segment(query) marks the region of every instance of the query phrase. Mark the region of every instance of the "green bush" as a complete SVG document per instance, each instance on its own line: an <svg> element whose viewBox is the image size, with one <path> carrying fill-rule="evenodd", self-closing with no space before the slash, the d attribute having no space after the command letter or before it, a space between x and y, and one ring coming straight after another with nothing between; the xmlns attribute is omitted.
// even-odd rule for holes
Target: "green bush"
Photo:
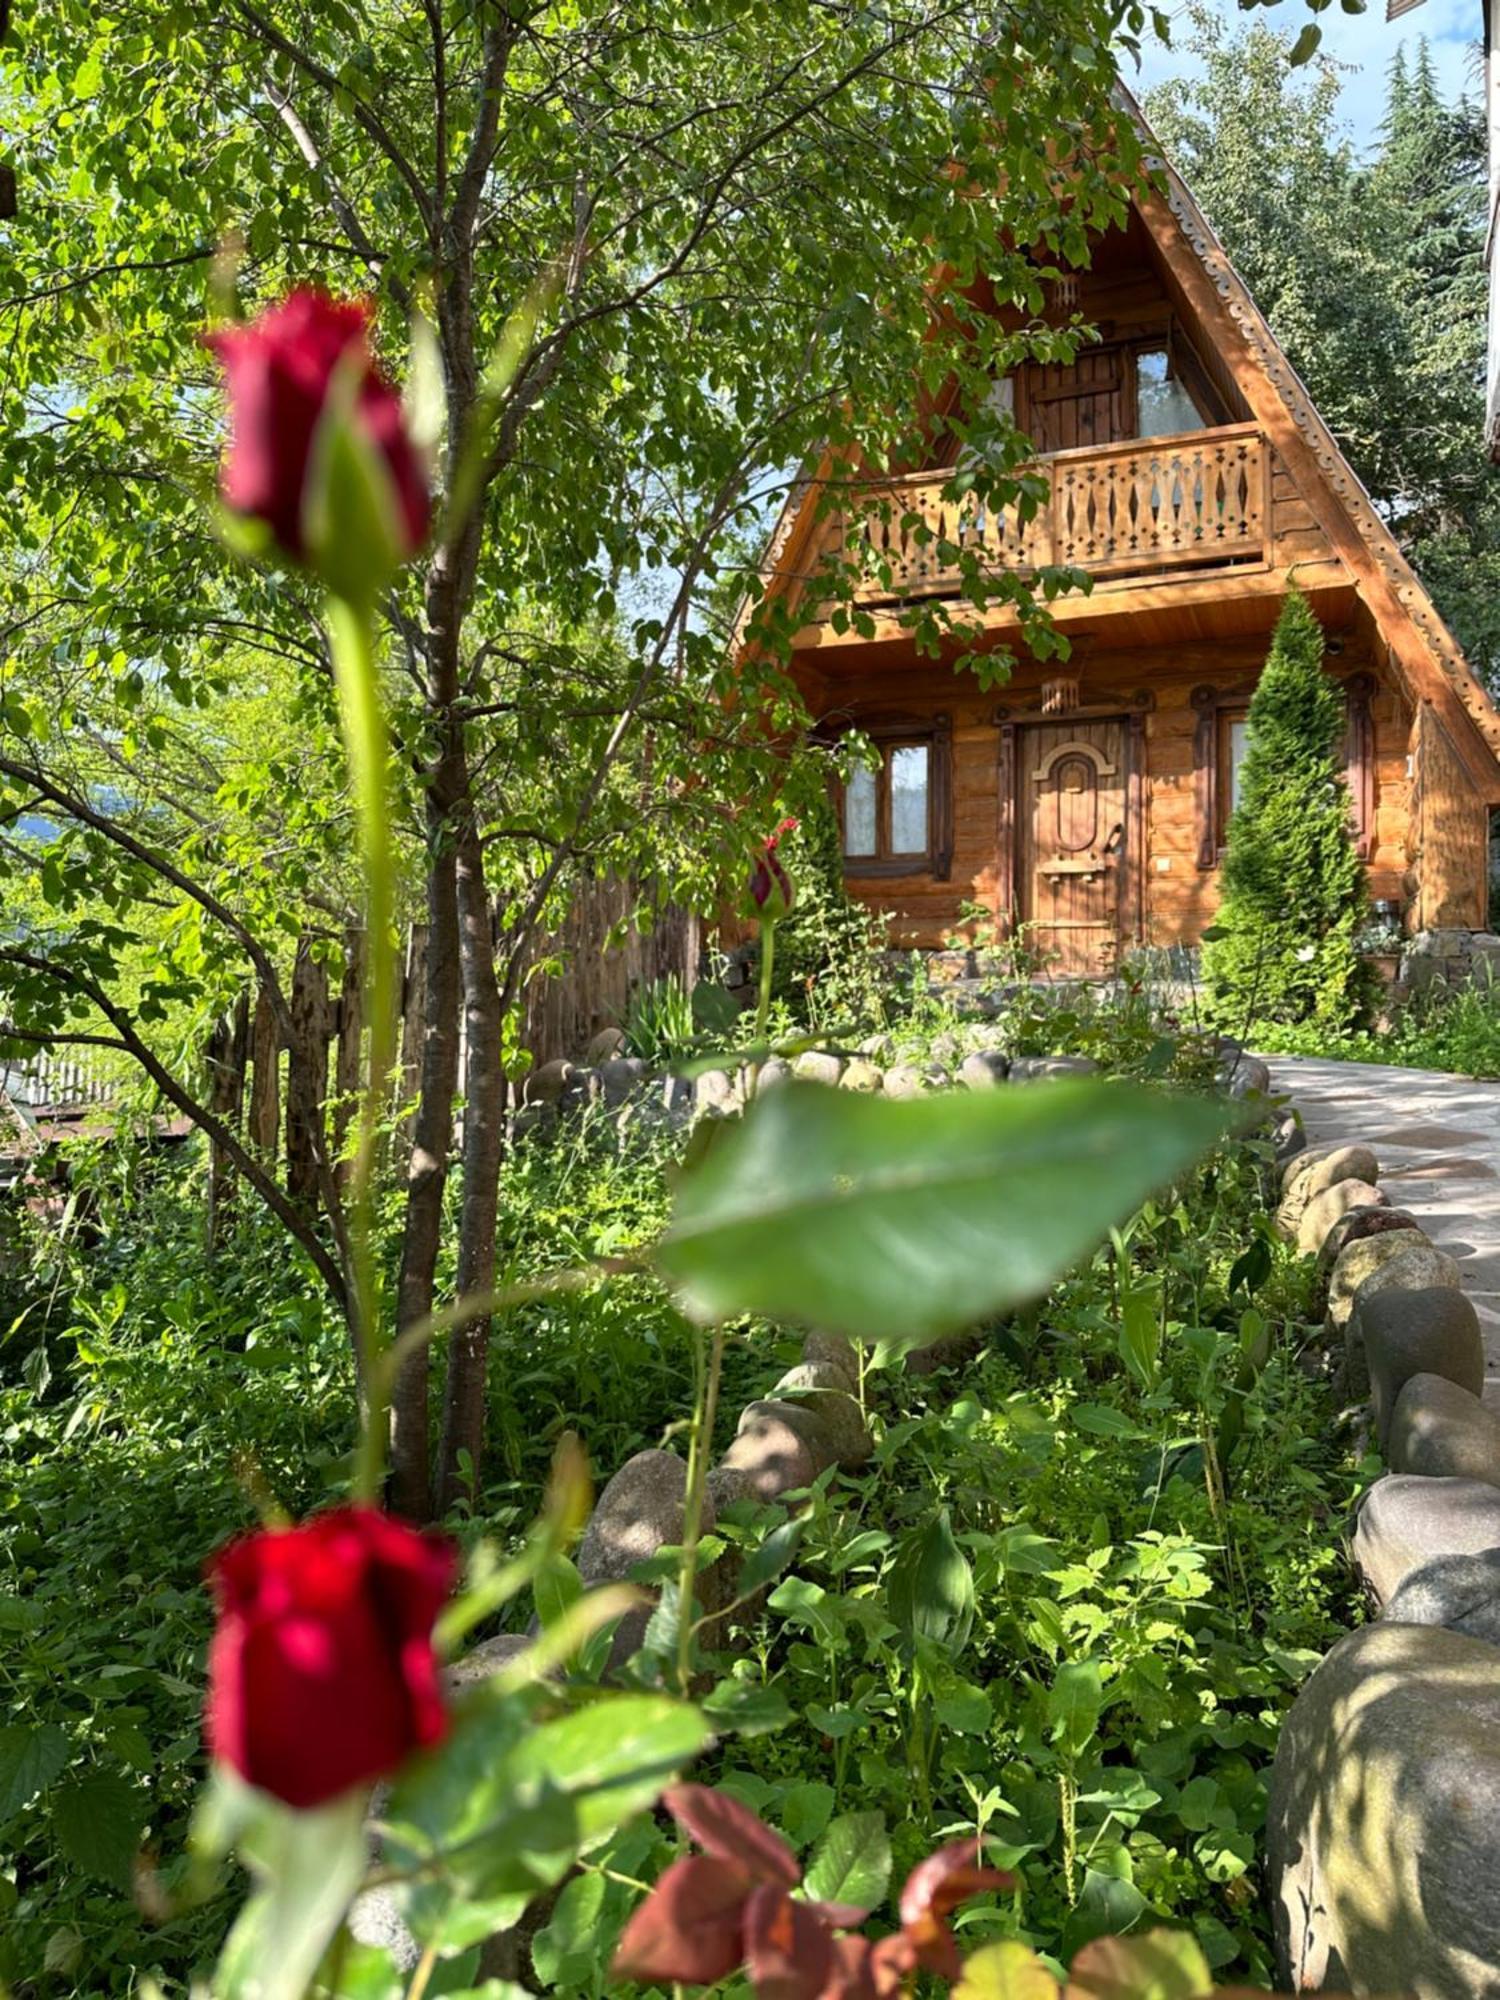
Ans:
<svg viewBox="0 0 1500 2000"><path fill-rule="evenodd" d="M1241 802L1229 822L1219 914L1205 941L1203 971L1210 1012L1220 1025L1242 1032L1260 1022L1311 1023L1339 1033L1367 1019L1372 997L1371 977L1356 947L1356 935L1368 919L1366 879L1353 842L1347 791L1337 751L1345 719L1337 685L1322 671L1323 633L1304 596L1292 590L1284 606L1251 708Z"/></svg>

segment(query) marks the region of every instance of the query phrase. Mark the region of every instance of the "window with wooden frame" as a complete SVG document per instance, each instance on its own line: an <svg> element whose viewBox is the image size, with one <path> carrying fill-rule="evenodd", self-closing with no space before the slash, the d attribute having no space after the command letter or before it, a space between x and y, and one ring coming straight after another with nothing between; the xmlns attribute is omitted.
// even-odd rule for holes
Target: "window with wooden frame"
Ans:
<svg viewBox="0 0 1500 2000"><path fill-rule="evenodd" d="M861 722L857 725L878 752L878 767L856 766L840 789L839 808L845 871L852 878L929 873L937 880L947 880L952 860L951 766L952 758L951 720L946 715L920 721Z"/></svg>
<svg viewBox="0 0 1500 2000"><path fill-rule="evenodd" d="M1200 869L1215 869L1221 861L1230 817L1240 800L1244 760L1249 744L1249 693L1241 691L1223 692L1205 685L1194 690L1190 699L1198 715L1194 756ZM1344 748L1345 775L1350 795L1352 828L1360 860L1369 860L1373 851L1375 824L1375 748L1372 703L1377 683L1370 673L1354 673L1343 682L1347 718Z"/></svg>

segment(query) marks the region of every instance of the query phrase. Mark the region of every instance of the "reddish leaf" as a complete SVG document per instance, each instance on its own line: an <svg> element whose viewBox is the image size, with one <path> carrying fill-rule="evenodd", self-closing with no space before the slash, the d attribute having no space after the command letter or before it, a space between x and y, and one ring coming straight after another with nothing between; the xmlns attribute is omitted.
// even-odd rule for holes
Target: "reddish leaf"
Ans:
<svg viewBox="0 0 1500 2000"><path fill-rule="evenodd" d="M791 1846L748 1808L728 1794L695 1784L669 1786L661 1800L682 1828L708 1854L746 1869L756 1881L794 1888L800 1880L800 1868Z"/></svg>
<svg viewBox="0 0 1500 2000"><path fill-rule="evenodd" d="M833 1960L831 1974L818 2000L876 2000L876 1990L871 1969L872 1948L867 1940L857 1935L835 1937L832 1946Z"/></svg>
<svg viewBox="0 0 1500 2000"><path fill-rule="evenodd" d="M833 1903L809 1898L806 1906L815 1912L827 1926L839 1930L847 1930L862 1924L871 1912L866 1907Z"/></svg>
<svg viewBox="0 0 1500 2000"><path fill-rule="evenodd" d="M945 1919L967 1898L986 1889L1011 1886L1011 1875L979 1865L980 1844L974 1837L941 1847L911 1873L903 1889L899 1905L904 1934L921 1965L953 1981L959 1978L963 1965Z"/></svg>
<svg viewBox="0 0 1500 2000"><path fill-rule="evenodd" d="M917 1968L916 1952L909 1939L901 1932L882 1940L873 1947L870 1957L870 1977L876 2000L889 2000L901 1990Z"/></svg>
<svg viewBox="0 0 1500 2000"><path fill-rule="evenodd" d="M744 1909L744 1959L758 2000L819 2000L834 1965L834 1941L829 1931L808 1904L795 1901L779 1886L764 1883L753 1891Z"/></svg>
<svg viewBox="0 0 1500 2000"><path fill-rule="evenodd" d="M754 1885L746 1870L712 1857L689 1856L671 1863L626 1925L613 1959L612 1974L646 1983L713 1984L739 1967L743 1956L743 1922L746 1899Z"/></svg>

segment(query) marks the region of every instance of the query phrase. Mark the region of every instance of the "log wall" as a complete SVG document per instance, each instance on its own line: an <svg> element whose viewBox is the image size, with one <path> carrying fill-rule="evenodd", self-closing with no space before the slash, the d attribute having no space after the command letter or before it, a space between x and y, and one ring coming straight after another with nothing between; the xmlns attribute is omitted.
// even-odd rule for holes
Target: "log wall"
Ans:
<svg viewBox="0 0 1500 2000"><path fill-rule="evenodd" d="M1192 701L1194 688L1211 687L1232 704L1247 702L1265 658L1266 640L1259 638L1176 646L1169 651L1079 651L1067 666L1020 665L1006 687L984 694L970 678L927 663L846 683L829 716L837 725L884 711L951 717L953 746L953 859L948 881L923 874L850 881L851 891L871 908L888 913L892 943L930 948L944 945L960 925L963 905L976 902L996 918L1004 915L1005 871L1002 852L1001 709L1020 716L1039 710L1043 680L1076 674L1081 704L1142 714L1144 761L1135 861L1141 870L1143 942L1156 946L1196 942L1217 909L1217 867L1199 865L1204 826L1194 747L1200 716ZM1370 708L1373 738L1369 871L1372 895L1400 900L1408 890L1410 791L1406 770L1411 713L1367 652L1351 639L1330 665L1338 680L1375 673Z"/></svg>

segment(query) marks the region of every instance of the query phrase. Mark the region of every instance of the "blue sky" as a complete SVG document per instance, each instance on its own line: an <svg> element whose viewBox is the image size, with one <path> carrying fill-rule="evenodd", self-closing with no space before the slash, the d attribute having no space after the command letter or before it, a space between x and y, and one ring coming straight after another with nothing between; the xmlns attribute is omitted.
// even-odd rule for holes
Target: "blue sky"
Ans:
<svg viewBox="0 0 1500 2000"><path fill-rule="evenodd" d="M1476 91L1469 51L1482 35L1482 0L1429 0L1392 25L1385 22L1385 0L1368 0L1364 15L1348 15L1335 3L1317 17L1323 29L1323 50L1339 64L1343 80L1340 110L1351 133L1361 148L1370 142L1382 116L1385 74L1397 46L1404 43L1411 54L1422 37L1428 41L1439 83L1449 98L1465 88ZM1192 67L1181 50L1162 47L1152 35L1146 43L1142 68L1134 77L1127 61L1126 79L1137 94ZM1272 9L1243 13L1235 0L1208 0L1212 10L1233 26L1259 19L1295 33L1310 17L1302 0L1284 0ZM1173 0L1165 0L1177 34L1184 39L1188 32L1186 9Z"/></svg>

